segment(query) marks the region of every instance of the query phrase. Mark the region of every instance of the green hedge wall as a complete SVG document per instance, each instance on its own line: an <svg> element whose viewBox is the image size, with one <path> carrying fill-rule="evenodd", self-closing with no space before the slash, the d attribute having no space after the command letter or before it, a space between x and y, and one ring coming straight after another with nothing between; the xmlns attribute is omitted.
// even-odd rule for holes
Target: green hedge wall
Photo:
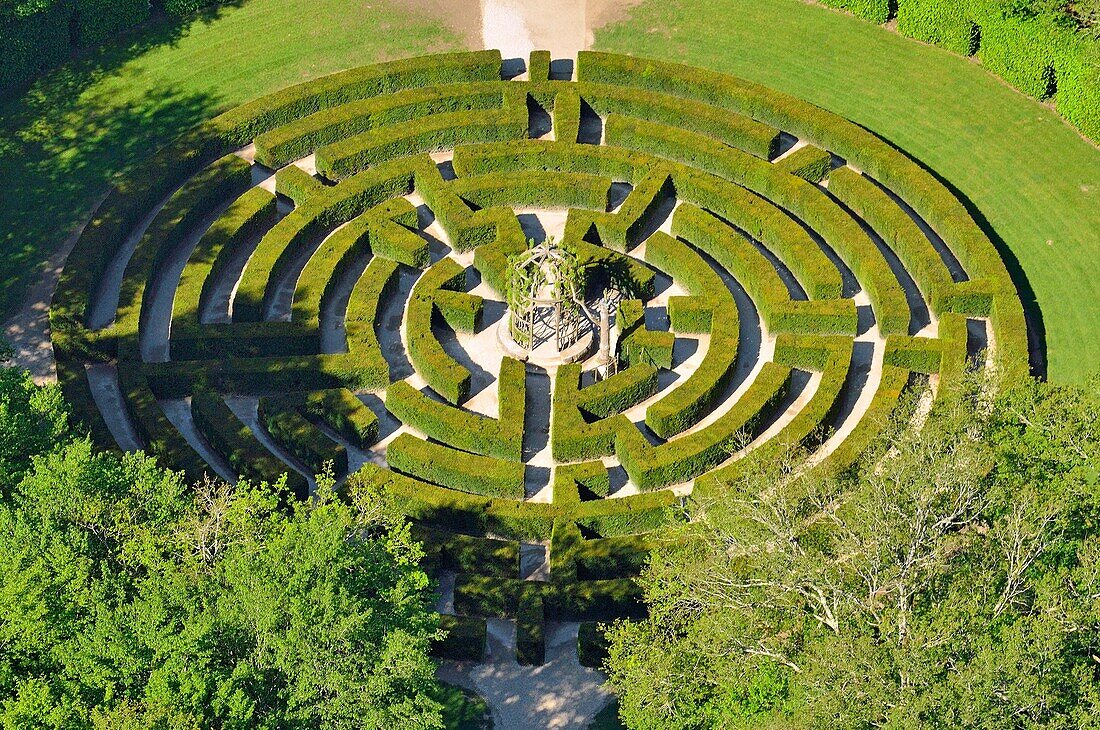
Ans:
<svg viewBox="0 0 1100 730"><path fill-rule="evenodd" d="M312 418L320 420L361 448L373 444L377 439L379 424L377 415L367 407L349 389L341 388L311 392L306 395L302 404L303 412Z"/></svg>
<svg viewBox="0 0 1100 730"><path fill-rule="evenodd" d="M302 475L290 470L260 443L249 429L233 412L218 393L199 388L192 396L192 413L196 427L213 449L222 454L240 477L275 484L286 474L288 488L300 499L308 498L308 484Z"/></svg>
<svg viewBox="0 0 1100 730"><path fill-rule="evenodd" d="M345 448L328 437L303 414L301 399L278 396L261 398L259 402L259 419L273 439L289 451L316 475L322 473L328 464L338 477L348 472L348 457Z"/></svg>
<svg viewBox="0 0 1100 730"><path fill-rule="evenodd" d="M486 651L487 628L485 619L481 618L441 614L438 627L446 633L444 638L433 642L431 649L432 655L442 659L462 661L480 662L484 660Z"/></svg>
<svg viewBox="0 0 1100 730"><path fill-rule="evenodd" d="M464 452L447 446L422 440L406 432L390 443L386 453L387 462L392 468L420 479L469 493L492 497L502 497L512 499L524 499L524 464Z"/></svg>
<svg viewBox="0 0 1100 730"><path fill-rule="evenodd" d="M464 286L465 269L453 259L444 258L428 269L417 281L409 298L406 310L406 337L409 358L417 371L437 393L450 402L456 404L464 400L469 393L472 376L469 370L446 352L432 330L432 324L436 310L435 297L439 290L458 290Z"/></svg>
<svg viewBox="0 0 1100 730"><path fill-rule="evenodd" d="M511 358L503 358L498 379L499 418L494 419L438 402L403 381L394 382L387 390L386 408L403 422L412 426L431 438L469 452L519 462L522 457L522 441L525 413L525 367L523 363Z"/></svg>

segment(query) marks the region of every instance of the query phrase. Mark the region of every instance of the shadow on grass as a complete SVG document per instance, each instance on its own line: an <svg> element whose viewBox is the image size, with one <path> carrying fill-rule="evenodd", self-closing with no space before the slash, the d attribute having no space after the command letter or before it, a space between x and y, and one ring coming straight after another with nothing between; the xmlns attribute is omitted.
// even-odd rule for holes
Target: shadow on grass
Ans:
<svg viewBox="0 0 1100 730"><path fill-rule="evenodd" d="M223 101L209 94L156 89L122 102L109 90L95 89L96 84L116 74L129 62L158 47L176 45L194 23L214 20L229 8L243 3L237 0L184 19L162 15L109 44L80 55L34 82L22 96L0 102L0 169L3 173L0 201L0 311L6 318L21 306L26 285L38 275L46 261L105 189L112 176L210 115Z"/></svg>

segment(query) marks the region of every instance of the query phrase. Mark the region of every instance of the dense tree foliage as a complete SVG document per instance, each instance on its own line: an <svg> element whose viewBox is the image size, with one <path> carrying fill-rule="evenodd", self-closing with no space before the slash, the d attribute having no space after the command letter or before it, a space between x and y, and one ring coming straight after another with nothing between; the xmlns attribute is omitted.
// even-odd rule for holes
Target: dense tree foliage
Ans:
<svg viewBox="0 0 1100 730"><path fill-rule="evenodd" d="M702 507L685 544L659 552L644 579L651 617L612 628L609 667L627 724L639 728L753 727L860 728L885 727L1100 728L1100 482L1100 379L1083 390L1029 382L992 399L981 386L935 409L917 434L906 421L851 476L828 478L797 473L783 464L772 464L730 488L730 498Z"/></svg>
<svg viewBox="0 0 1100 730"><path fill-rule="evenodd" d="M193 487L140 454L96 453L86 439L66 437L66 408L56 388L36 388L22 372L0 369L0 685L0 726L7 728L311 728L443 727L428 647L438 620L429 608L428 578L418 567L419 552L405 527L377 507L379 501L365 494L353 505L337 498L324 478L315 501L288 509L278 486L210 482Z"/></svg>

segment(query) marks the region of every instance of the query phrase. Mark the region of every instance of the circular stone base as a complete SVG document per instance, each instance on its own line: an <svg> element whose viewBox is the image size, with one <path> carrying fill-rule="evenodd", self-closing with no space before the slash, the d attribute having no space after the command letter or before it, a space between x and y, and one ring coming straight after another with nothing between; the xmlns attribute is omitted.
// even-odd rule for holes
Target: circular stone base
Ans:
<svg viewBox="0 0 1100 730"><path fill-rule="evenodd" d="M514 340L510 328L510 312L506 312L497 325L497 341L505 355L545 369L583 360L593 351L595 344L595 334L590 330L583 334L578 341L564 351L556 351L552 342L544 343L533 351L529 351Z"/></svg>

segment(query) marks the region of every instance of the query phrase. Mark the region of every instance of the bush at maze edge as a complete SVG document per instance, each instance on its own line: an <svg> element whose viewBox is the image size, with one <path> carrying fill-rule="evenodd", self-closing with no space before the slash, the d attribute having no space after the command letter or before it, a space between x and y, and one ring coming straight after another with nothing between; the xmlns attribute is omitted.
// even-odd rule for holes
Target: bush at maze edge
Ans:
<svg viewBox="0 0 1100 730"><path fill-rule="evenodd" d="M456 630L483 636L485 617L518 620L521 661L542 662L545 621L603 621L642 612L636 576L648 551L680 516L679 498L665 487L696 481L697 499L721 499L745 466L787 445L817 447L826 439L819 427L837 414L857 328L855 308L813 236L821 235L867 291L885 342L882 377L866 415L819 468L843 470L872 440L908 386L932 375L946 398L967 366L966 318L988 319L995 366L1009 378L1027 371L1027 335L1022 308L1003 262L961 204L926 171L874 135L813 105L733 77L665 62L582 51L576 81L551 81L544 63L530 81L502 80L499 52L482 51L415 58L340 72L245 104L192 129L117 180L66 263L50 312L59 379L74 407L103 447L115 446L85 376L86 364L115 361L128 416L149 451L196 479L209 467L162 413L157 400L190 397L201 436L235 468L257 478L274 478L279 463L221 400L229 392L261 397L261 417L276 441L308 465L348 459L330 431L361 447L377 437L377 418L347 391L388 393L394 412L432 440L402 434L386 468L371 463L349 479L349 490L380 490L413 521L426 543L431 567L456 572ZM639 298L623 308L632 333L620 340L629 367L604 384L580 387L577 369L562 368L555 385L550 446L563 463L554 471L551 502L523 501L524 366L505 359L499 383L500 419L462 409L471 373L440 345L438 331L480 328L483 299L466 291L466 270L449 257L429 266L412 208L400 197L414 190L425 200L455 245L470 251L485 283L503 282L501 264L527 242L510 208L541 204L572 209L566 233L584 240L594 279L617 277ZM211 260L191 261L190 293L242 245L241 226L260 237L242 277L237 296L250 303L229 324L201 325L193 312L172 312L187 346L167 362L145 362L141 332L148 286L171 247L212 220L212 234L195 249ZM644 326L645 302L653 296L653 267L670 277L686 292L668 300L674 332L710 337L695 373L649 405L645 419L667 442L650 444L623 413L657 392L657 371L670 365L672 334ZM259 198L244 211L228 203L252 192L251 167L236 152L255 141L256 157L266 159L267 140L325 159L341 180L324 182L290 166L275 175L276 190L294 203L291 212L253 229L250 221L271 203ZM775 354L728 409L721 396L734 375L741 313L714 267L739 280L775 343ZM419 275L406 307L408 357L440 399L392 379L374 327L401 270ZM115 323L96 331L86 326L90 300L130 230L166 200L128 262ZM373 254L347 305L347 353L318 353L320 312L336 281L368 253ZM729 456L773 420L798 370L821 380L812 397L772 440L737 462ZM940 325L937 337L912 336L908 305L880 246L893 250ZM291 322L269 321L277 280L324 234L342 226L314 251L296 280ZM629 254L641 241L659 195L670 190L681 200L667 232L648 237L643 265ZM520 581L518 560L519 542L548 542L549 581ZM933 244L885 191L909 203L942 238L969 278L956 282ZM527 113L538 106L553 116L561 141L527 140ZM609 499L608 457L618 458L642 493ZM581 115L586 108L602 114L604 145L589 144ZM454 180L446 179L425 153L454 147ZM477 113L453 110L463 93L501 105ZM808 143L776 162L781 129ZM612 181L633 185L615 212L606 211ZM797 285L786 282L760 248L766 245ZM304 479L292 470L291 489L304 497ZM857 213L881 238L881 245L851 217Z"/></svg>

